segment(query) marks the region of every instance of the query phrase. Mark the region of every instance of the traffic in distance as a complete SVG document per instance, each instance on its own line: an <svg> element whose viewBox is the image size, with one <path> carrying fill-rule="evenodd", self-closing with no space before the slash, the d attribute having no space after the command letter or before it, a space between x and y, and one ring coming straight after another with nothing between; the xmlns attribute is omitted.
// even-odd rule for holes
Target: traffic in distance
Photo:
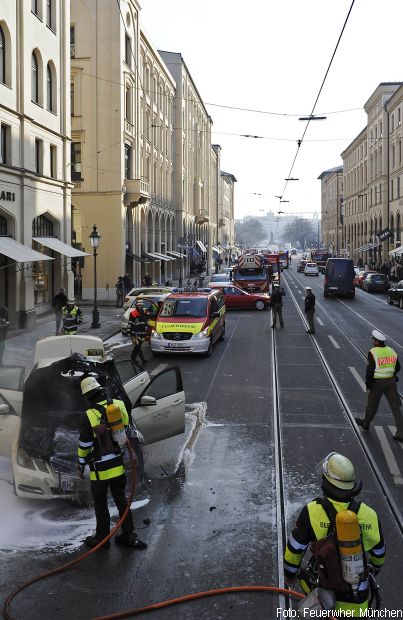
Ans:
<svg viewBox="0 0 403 620"><path fill-rule="evenodd" d="M10 460L13 489L18 498L31 501L35 512L41 502L59 501L52 511L61 524L60 537L69 536L68 520L83 520L82 506L95 506L95 514L81 542L101 554L104 567L111 566L109 528L119 521L123 528L115 543L138 551L120 560L126 568L121 583L128 588L130 570L143 576L141 592L136 592L136 606L195 592L253 583L289 589L290 597L248 598L248 612L232 609L231 618L261 618L298 613L303 617L317 608L360 618L369 611L401 609L399 587L400 559L392 550L402 546L403 466L403 419L398 379L402 354L403 277L355 265L351 259L331 256L327 250L251 248L240 253L225 269L180 287L171 283L132 288L124 298L113 338L106 340L82 332L78 322L75 334L46 337L36 343L34 365L24 381L24 372L4 363L0 370L0 457ZM45 559L38 548L18 548L14 570L27 581L40 562L50 567L84 553L80 545L62 553L50 545ZM223 598L196 604L194 617L211 617L224 614L229 602ZM60 593L62 620L90 611L91 603L82 599L67 604L68 593ZM101 505L100 489L110 485L115 506L111 526ZM123 475L134 482L133 496L117 490L111 480ZM126 525L120 522L126 500L145 500L132 512ZM106 412L113 404L118 410L122 445ZM68 575L73 588L87 579L84 568ZM162 567L172 562L178 571L174 584ZM165 613L173 619L192 612L185 601L181 611ZM76 516L64 507L67 499L79 507ZM47 617L40 603L31 618ZM9 591L16 574L13 570L4 582ZM115 612L121 601L114 596L108 602ZM30 595L19 603L22 612L29 606ZM92 423L84 436L83 414ZM243 569L234 569L233 551ZM74 535L83 537L83 522ZM37 586L36 592L46 592L46 584ZM107 599L100 593L101 608Z"/></svg>

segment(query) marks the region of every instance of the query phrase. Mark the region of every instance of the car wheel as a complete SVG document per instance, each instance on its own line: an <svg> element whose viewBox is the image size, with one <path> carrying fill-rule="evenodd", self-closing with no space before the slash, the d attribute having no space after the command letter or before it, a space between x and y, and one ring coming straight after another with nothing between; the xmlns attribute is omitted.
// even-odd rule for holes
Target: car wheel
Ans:
<svg viewBox="0 0 403 620"><path fill-rule="evenodd" d="M390 297L390 295L387 300L387 301L389 305L393 305L393 301Z"/></svg>
<svg viewBox="0 0 403 620"><path fill-rule="evenodd" d="M399 300L399 308L403 310L403 299L402 296Z"/></svg>
<svg viewBox="0 0 403 620"><path fill-rule="evenodd" d="M218 341L224 341L225 337L225 322L224 322L221 332L220 337L219 335Z"/></svg>
<svg viewBox="0 0 403 620"><path fill-rule="evenodd" d="M213 345L211 337L210 336L208 349L204 354L205 357L210 357L212 355Z"/></svg>
<svg viewBox="0 0 403 620"><path fill-rule="evenodd" d="M265 309L265 305L264 301L260 300L258 300L255 302L255 306L256 310L263 310Z"/></svg>

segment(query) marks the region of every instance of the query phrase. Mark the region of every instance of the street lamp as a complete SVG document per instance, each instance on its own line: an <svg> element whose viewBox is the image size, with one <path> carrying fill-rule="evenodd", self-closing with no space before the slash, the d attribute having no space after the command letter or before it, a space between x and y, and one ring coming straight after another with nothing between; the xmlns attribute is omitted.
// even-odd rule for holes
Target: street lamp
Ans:
<svg viewBox="0 0 403 620"><path fill-rule="evenodd" d="M97 249L100 244L101 235L98 233L96 225L94 224L92 232L89 236L91 245L93 249L94 263L94 296L93 313L92 328L100 328L99 317L99 312L97 306L97 274L96 267Z"/></svg>

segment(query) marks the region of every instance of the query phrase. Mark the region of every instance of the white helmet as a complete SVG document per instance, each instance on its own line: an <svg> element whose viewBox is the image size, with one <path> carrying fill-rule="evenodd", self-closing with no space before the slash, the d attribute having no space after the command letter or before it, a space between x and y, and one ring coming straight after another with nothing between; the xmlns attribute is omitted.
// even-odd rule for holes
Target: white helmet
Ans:
<svg viewBox="0 0 403 620"><path fill-rule="evenodd" d="M93 376L89 376L91 377L87 377L81 381L81 389L83 396L88 397L95 393L101 389L102 389L101 385L98 382Z"/></svg>
<svg viewBox="0 0 403 620"><path fill-rule="evenodd" d="M354 466L348 458L336 452L332 452L323 460L323 476L333 486L343 490L350 491L356 487Z"/></svg>

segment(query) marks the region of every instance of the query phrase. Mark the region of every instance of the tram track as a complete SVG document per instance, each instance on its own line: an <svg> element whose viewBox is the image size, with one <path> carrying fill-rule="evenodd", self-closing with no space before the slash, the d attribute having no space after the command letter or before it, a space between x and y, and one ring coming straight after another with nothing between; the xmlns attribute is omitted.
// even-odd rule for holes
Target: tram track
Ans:
<svg viewBox="0 0 403 620"><path fill-rule="evenodd" d="M315 337L311 335L312 342L319 358L325 370L331 385L341 406L350 422L353 433L377 482L390 512L397 527L403 537L403 520L401 511L390 489L388 484L375 459L370 449L364 439L355 421L353 414L335 375L332 371L323 351ZM307 326L305 318L297 300L286 278L284 280L289 294L299 314L303 324ZM361 354L366 355L359 347L341 327L336 322L336 324L343 333ZM277 433L279 441L281 439L281 428ZM276 362L275 351L272 355L272 361ZM273 376L278 372L273 370Z"/></svg>

